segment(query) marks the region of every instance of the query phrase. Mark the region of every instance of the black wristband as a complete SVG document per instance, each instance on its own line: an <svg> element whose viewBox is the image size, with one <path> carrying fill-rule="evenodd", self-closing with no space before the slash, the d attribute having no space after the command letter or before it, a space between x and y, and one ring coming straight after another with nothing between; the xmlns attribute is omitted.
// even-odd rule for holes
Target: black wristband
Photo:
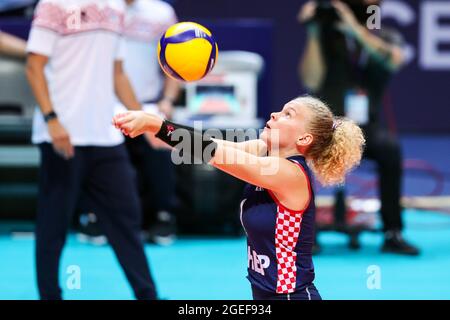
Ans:
<svg viewBox="0 0 450 320"><path fill-rule="evenodd" d="M47 124L50 120L57 118L57 114L53 111L50 112L44 115L44 120Z"/></svg>
<svg viewBox="0 0 450 320"><path fill-rule="evenodd" d="M186 156L184 153L187 149L191 157L194 158L184 159L183 163L193 163L192 160L196 163L208 163L214 155L218 144L212 140L210 136L204 134L200 131L196 131L191 127L180 125L167 120L164 120L160 129L155 136L169 145L175 148L183 153L181 156ZM173 139L173 132L176 130L184 130L184 132L180 132L176 135L182 138L178 140ZM184 139L188 139L190 141L184 141Z"/></svg>

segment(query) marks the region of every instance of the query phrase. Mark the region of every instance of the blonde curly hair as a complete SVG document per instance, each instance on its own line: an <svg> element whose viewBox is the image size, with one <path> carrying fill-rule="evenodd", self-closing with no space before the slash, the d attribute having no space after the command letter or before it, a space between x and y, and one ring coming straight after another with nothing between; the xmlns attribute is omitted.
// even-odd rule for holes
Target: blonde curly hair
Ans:
<svg viewBox="0 0 450 320"><path fill-rule="evenodd" d="M325 186L335 185L344 183L346 174L360 163L365 143L365 139L361 128L349 119L342 117L335 117L326 104L317 98L310 96L304 96L294 99L294 101L310 109L313 115L306 127L313 137L313 141L306 151L305 156L309 165L320 183Z"/></svg>

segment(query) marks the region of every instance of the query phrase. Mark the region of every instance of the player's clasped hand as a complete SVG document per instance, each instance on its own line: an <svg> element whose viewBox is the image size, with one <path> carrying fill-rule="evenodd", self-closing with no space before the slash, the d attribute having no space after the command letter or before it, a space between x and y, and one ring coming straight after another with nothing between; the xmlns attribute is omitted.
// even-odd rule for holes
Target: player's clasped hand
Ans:
<svg viewBox="0 0 450 320"><path fill-rule="evenodd" d="M125 135L134 138L148 131L155 133L160 129L163 122L163 119L155 115L150 114L143 111L128 111L130 112L123 113L116 115L113 119L113 125L118 129Z"/></svg>

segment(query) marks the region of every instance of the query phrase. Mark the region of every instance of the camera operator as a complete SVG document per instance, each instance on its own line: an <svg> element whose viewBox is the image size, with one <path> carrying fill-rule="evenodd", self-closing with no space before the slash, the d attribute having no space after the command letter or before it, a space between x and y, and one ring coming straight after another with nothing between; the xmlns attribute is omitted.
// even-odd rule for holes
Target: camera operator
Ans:
<svg viewBox="0 0 450 320"><path fill-rule="evenodd" d="M403 228L400 200L402 176L402 153L398 140L381 125L379 117L383 96L391 77L404 63L401 34L392 29L385 28L370 30L366 27L368 5L379 5L381 1L373 0L323 1L310 1L303 5L298 15L298 20L306 26L307 34L307 42L299 64L299 75L306 88L328 103L335 114L351 118L363 128L366 139L365 157L376 161L378 166L379 192L381 203L381 215L384 227L384 243L381 251L400 254L417 255L419 250L404 240L401 233ZM336 191L336 210L342 217L345 210L345 190L341 188Z"/></svg>

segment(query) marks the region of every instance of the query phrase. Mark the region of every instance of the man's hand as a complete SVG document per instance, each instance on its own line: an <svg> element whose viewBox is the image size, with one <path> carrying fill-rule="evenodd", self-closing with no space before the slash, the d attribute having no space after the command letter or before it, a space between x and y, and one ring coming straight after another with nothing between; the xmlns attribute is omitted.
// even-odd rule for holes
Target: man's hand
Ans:
<svg viewBox="0 0 450 320"><path fill-rule="evenodd" d="M48 131L50 136L52 140L52 144L55 152L67 160L73 157L75 152L68 133L58 120L59 119L51 119L48 123Z"/></svg>
<svg viewBox="0 0 450 320"><path fill-rule="evenodd" d="M301 23L306 23L312 20L316 14L317 4L315 1L307 1L301 8L297 16L297 20Z"/></svg>

